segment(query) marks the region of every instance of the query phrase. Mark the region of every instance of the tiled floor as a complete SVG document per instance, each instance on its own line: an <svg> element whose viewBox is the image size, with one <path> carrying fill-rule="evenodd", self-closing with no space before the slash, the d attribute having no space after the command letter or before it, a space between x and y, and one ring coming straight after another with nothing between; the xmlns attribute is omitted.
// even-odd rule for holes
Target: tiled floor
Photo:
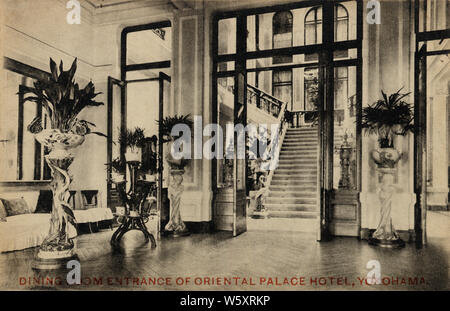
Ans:
<svg viewBox="0 0 450 311"><path fill-rule="evenodd" d="M212 234L195 234L188 237L160 240L156 249L152 249L144 243L140 232L131 232L124 236L121 253L113 253L109 244L112 231L83 235L77 238L78 254L81 264L82 285L51 285L47 280L37 279L31 268L31 262L35 249L0 254L0 289L79 289L100 290L104 289L153 290L234 290L238 289L259 290L443 290L449 290L450 226L450 212L430 212L428 218L428 246L419 250L410 244L399 250L379 249L355 238L335 238L330 242L316 242L314 233L286 231L273 231L253 230L235 238L224 232ZM368 285L363 281L369 271L366 267L369 260L379 260L383 285ZM159 279L160 285L148 285L153 280ZM61 274L60 278L64 281L66 276Z"/></svg>

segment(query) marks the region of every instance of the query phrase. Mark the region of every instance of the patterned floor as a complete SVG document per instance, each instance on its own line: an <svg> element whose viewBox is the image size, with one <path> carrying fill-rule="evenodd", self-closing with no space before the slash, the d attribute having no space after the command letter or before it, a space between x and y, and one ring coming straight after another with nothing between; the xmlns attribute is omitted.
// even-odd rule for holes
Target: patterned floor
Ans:
<svg viewBox="0 0 450 311"><path fill-rule="evenodd" d="M226 231L213 234L197 234L182 238L158 240L157 249L151 249L149 245L143 244L144 240L140 232L130 232L124 235L122 253L113 253L109 244L112 231L83 235L77 238L78 255L81 263L81 285L66 285L66 275L36 275L31 268L31 261L36 250L32 249L4 254L0 254L0 289L26 290L30 289L109 290L123 289L132 290L329 290L449 290L450 226L450 212L430 212L428 219L429 244L424 249L417 249L412 245L407 245L404 249L394 250L375 248L355 238L336 238L330 242L316 243L314 233L279 231L266 232L259 230L251 231L233 239ZM369 286L364 280L371 269L365 267L370 260L378 260L383 284Z"/></svg>

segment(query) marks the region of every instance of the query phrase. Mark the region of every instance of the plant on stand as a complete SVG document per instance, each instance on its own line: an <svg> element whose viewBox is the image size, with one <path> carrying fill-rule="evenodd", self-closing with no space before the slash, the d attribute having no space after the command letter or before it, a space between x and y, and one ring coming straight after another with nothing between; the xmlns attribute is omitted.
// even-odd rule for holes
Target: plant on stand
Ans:
<svg viewBox="0 0 450 311"><path fill-rule="evenodd" d="M68 190L73 178L67 172L74 159L70 150L82 144L87 134L95 134L107 137L103 134L92 130L93 123L78 118L79 113L86 107L96 107L104 104L93 99L101 93L96 93L94 85L91 81L82 90L74 80L74 76L77 68L77 59L75 59L68 71L63 71L63 62L60 63L59 72L56 63L50 58L50 73L48 77L38 79L34 83L34 87L27 92L34 94L23 100L34 102L38 105L38 109L44 109L44 116L48 118L51 127L47 129L42 128L44 123L42 117L37 117L28 125L28 130L35 135L36 140L49 149L49 154L45 155L45 159L51 170L52 179L51 186L53 197L53 202L49 232L41 245L34 265L36 269L55 269L61 267L63 261L75 256L74 244L69 235L69 224L76 225L74 214L68 203L69 194Z"/></svg>
<svg viewBox="0 0 450 311"><path fill-rule="evenodd" d="M409 132L413 132L414 128L414 114L412 106L403 100L409 93L400 93L402 89L388 96L382 91L382 98L371 105L363 109L361 121L363 129L370 134L378 134L378 139L379 147L371 152L372 159L377 164L381 182L379 197L381 205L381 212L379 224L377 228L369 240L370 244L386 247L403 247L405 243L401 240L392 223L391 215L392 203L392 198L396 194L397 188L394 184L394 178L397 164L403 155L394 147L394 139L395 135L400 135L404 136Z"/></svg>
<svg viewBox="0 0 450 311"><path fill-rule="evenodd" d="M119 157L114 158L111 162L106 164L111 170L111 180L117 183L121 182L125 180L126 168L126 161Z"/></svg>
<svg viewBox="0 0 450 311"><path fill-rule="evenodd" d="M136 126L133 130L127 129L121 131L119 138L119 142L120 146L124 146L126 149L125 157L127 162L141 162L142 158L142 149L145 144L145 140L144 129Z"/></svg>
<svg viewBox="0 0 450 311"><path fill-rule="evenodd" d="M173 153L174 143L179 137L175 135L172 135L172 130L175 125L185 125L191 129L192 129L193 123L189 115L183 116L184 115L179 116L175 115L174 117L167 117L159 121L158 121L163 143L168 143L168 146L166 155L166 159L169 165L169 170L170 178L168 190L168 194L170 199L170 219L165 227L165 231L175 237L188 235L189 233L181 217L180 208L181 208L180 203L181 197L184 190L183 181L184 168L189 164L190 160L184 157L178 158L174 158Z"/></svg>

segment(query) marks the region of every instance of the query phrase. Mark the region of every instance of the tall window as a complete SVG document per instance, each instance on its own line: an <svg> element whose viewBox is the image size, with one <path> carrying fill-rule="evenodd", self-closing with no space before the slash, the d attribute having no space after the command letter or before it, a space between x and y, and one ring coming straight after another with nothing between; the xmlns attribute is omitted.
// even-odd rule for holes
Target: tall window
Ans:
<svg viewBox="0 0 450 311"><path fill-rule="evenodd" d="M304 35L305 45L317 44L321 44L322 24L322 7L314 7L309 10L305 16L304 27ZM340 4L335 4L334 21L334 41L343 41L348 40L349 25L348 24L349 20L348 11L344 6Z"/></svg>
<svg viewBox="0 0 450 311"><path fill-rule="evenodd" d="M292 70L274 70L273 73L273 85L272 83L273 91L273 96L282 101L288 103L292 103Z"/></svg>
<svg viewBox="0 0 450 311"><path fill-rule="evenodd" d="M282 11L274 14L272 22L273 26L273 49L280 48L292 47L293 41L293 14L289 11ZM272 80L273 96L287 103L292 103L292 70L279 70L273 72L273 82ZM290 63L292 62L292 55L278 55L273 57L273 64Z"/></svg>
<svg viewBox="0 0 450 311"><path fill-rule="evenodd" d="M282 11L274 14L272 22L273 30L273 49L280 48L292 47L293 39L293 14L289 11ZM273 56L273 64L288 63L292 62L292 54L287 56Z"/></svg>
<svg viewBox="0 0 450 311"><path fill-rule="evenodd" d="M336 67L334 74L334 107L335 111L334 113L335 117L335 121L341 123L344 119L344 110L349 101L348 88L348 67Z"/></svg>
<svg viewBox="0 0 450 311"><path fill-rule="evenodd" d="M321 43L322 27L322 7L314 7L309 10L305 16L304 29L304 35L305 45L308 45Z"/></svg>

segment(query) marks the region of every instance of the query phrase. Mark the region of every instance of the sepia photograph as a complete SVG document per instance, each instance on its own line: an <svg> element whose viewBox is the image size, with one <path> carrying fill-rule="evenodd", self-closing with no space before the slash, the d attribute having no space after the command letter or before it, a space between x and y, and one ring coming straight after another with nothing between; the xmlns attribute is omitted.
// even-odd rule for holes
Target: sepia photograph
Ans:
<svg viewBox="0 0 450 311"><path fill-rule="evenodd" d="M0 0L0 221L0 291L151 291L178 292L172 302L182 310L231 309L238 306L275 307L275 292L316 291L369 291L450 291L450 0Z"/></svg>

